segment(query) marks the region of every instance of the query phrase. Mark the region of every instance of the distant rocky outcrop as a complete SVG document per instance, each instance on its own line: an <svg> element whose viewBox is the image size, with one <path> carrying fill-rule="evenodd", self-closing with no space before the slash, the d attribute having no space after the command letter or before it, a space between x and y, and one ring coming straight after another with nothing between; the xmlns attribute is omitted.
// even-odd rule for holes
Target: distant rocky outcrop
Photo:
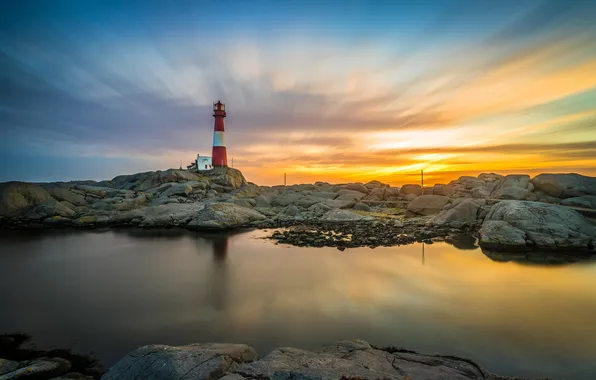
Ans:
<svg viewBox="0 0 596 380"><path fill-rule="evenodd" d="M196 344L176 347L160 345L147 346L136 349L123 358L103 375L102 380L132 379L155 380L175 380L192 379L197 380L294 379L357 380L408 380L500 380L505 378L492 374L471 360L453 356L427 355L393 347L377 348L364 341L354 340L327 345L316 351L310 351L288 347L277 348L259 361L256 351L247 345L239 344Z"/></svg>

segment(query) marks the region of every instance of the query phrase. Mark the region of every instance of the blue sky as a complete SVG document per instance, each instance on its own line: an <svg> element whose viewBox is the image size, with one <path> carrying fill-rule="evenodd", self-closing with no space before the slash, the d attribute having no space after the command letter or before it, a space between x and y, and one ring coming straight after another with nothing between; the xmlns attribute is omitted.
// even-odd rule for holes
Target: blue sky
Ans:
<svg viewBox="0 0 596 380"><path fill-rule="evenodd" d="M397 184L421 169L436 173L437 181L480 171L578 171L593 175L596 107L596 2L592 1L299 1L39 1L2 1L0 15L0 181L31 180L107 179L120 174L187 165L196 153L209 154L212 136L211 102L220 99L227 103L229 116L226 120L228 152L251 181L272 184L278 182L282 172L290 172L295 181L328 180L340 181L378 177ZM568 144L556 154L543 153L539 144ZM512 161L511 150L518 144L535 144ZM502 153L487 148L503 145ZM469 146L478 147L477 154L469 153Z"/></svg>

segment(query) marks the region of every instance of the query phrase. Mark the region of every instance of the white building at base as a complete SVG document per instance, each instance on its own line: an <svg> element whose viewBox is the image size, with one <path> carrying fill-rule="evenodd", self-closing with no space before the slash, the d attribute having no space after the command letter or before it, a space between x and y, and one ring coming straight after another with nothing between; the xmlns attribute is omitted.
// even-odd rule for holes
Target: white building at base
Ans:
<svg viewBox="0 0 596 380"><path fill-rule="evenodd" d="M197 155L197 157L195 161L190 164L187 168L188 170L193 171L202 171L211 170L213 169L212 162L212 157L210 156L203 156Z"/></svg>

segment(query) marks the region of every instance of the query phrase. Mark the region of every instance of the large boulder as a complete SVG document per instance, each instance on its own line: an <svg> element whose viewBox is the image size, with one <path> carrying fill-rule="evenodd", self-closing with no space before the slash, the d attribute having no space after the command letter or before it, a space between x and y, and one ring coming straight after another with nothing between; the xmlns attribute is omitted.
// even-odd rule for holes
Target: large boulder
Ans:
<svg viewBox="0 0 596 380"><path fill-rule="evenodd" d="M188 225L189 228L198 229L227 229L239 227L246 225L252 222L267 219L264 215L253 209L244 207L231 203L213 203L208 205L203 209L197 213L193 220Z"/></svg>
<svg viewBox="0 0 596 380"><path fill-rule="evenodd" d="M422 191L422 189L420 185L414 184L406 184L401 187L399 191L399 194L403 196L410 195L417 195L415 196L421 195Z"/></svg>
<svg viewBox="0 0 596 380"><path fill-rule="evenodd" d="M529 175L506 175L499 183L492 193L491 197L495 199L525 200L535 200L536 196L532 193L533 185L531 184Z"/></svg>
<svg viewBox="0 0 596 380"><path fill-rule="evenodd" d="M345 189L352 190L360 192L364 194L368 194L369 190L366 186L360 183L351 183L344 186Z"/></svg>
<svg viewBox="0 0 596 380"><path fill-rule="evenodd" d="M255 350L244 344L207 343L173 347L174 346L154 345L141 347L131 352L113 366L102 376L102 380L136 379L151 380L181 380L185 379L206 380L220 379L227 373L237 370L240 364L257 360L257 354Z"/></svg>
<svg viewBox="0 0 596 380"><path fill-rule="evenodd" d="M420 195L410 202L407 208L408 213L410 216L423 215L432 215L437 214L452 200L448 197L439 195Z"/></svg>
<svg viewBox="0 0 596 380"><path fill-rule="evenodd" d="M390 190L389 188L385 187L378 187L376 188L372 188L367 196L363 198L364 200L377 201L381 201L385 200L386 196L386 195Z"/></svg>
<svg viewBox="0 0 596 380"><path fill-rule="evenodd" d="M596 236L596 227L579 213L565 206L555 205L536 202L506 200L495 204L488 213L480 231L480 244L490 248L509 248L509 246L530 248L534 247L544 249L593 249ZM525 244L521 245L520 234L518 230L523 232ZM508 224L511 228L507 227L504 223Z"/></svg>
<svg viewBox="0 0 596 380"><path fill-rule="evenodd" d="M472 198L481 199L483 199L490 198L491 194L489 190L482 186L480 186L473 189L472 188L471 194Z"/></svg>
<svg viewBox="0 0 596 380"><path fill-rule="evenodd" d="M0 184L0 216L22 216L35 206L54 200L50 194L40 186L34 184L21 182L10 182L6 183Z"/></svg>
<svg viewBox="0 0 596 380"><path fill-rule="evenodd" d="M328 199L334 199L338 197L338 193L330 191L312 191L310 194L311 196L319 198Z"/></svg>
<svg viewBox="0 0 596 380"><path fill-rule="evenodd" d="M351 208L358 211L370 212L372 211L371 207L366 204L362 203L357 203Z"/></svg>
<svg viewBox="0 0 596 380"><path fill-rule="evenodd" d="M280 207L285 207L296 202L304 197L304 193L289 191L281 194L277 196L271 200L271 206Z"/></svg>
<svg viewBox="0 0 596 380"><path fill-rule="evenodd" d="M318 203L309 207L308 210L315 217L320 217L322 216L329 211L333 209L333 208L323 203Z"/></svg>
<svg viewBox="0 0 596 380"><path fill-rule="evenodd" d="M501 188L497 190L492 193L491 197L495 199L522 200L536 200L537 196L526 188L512 187L507 187L505 188Z"/></svg>
<svg viewBox="0 0 596 380"><path fill-rule="evenodd" d="M519 229L504 221L498 220L489 220L484 222L479 232L480 238L479 244L483 247L507 250L527 249L526 237L526 233L520 229Z"/></svg>
<svg viewBox="0 0 596 380"><path fill-rule="evenodd" d="M142 208L138 210L134 210L124 213L120 212L115 215L128 219L140 219L140 227L181 227L187 225L196 215L199 211L203 209L204 205L200 203L187 203L185 204L171 203ZM109 220L113 220L116 216L112 216ZM121 219L115 219L121 223Z"/></svg>
<svg viewBox="0 0 596 380"><path fill-rule="evenodd" d="M504 177L505 176L495 173L481 173L478 177L478 179L480 179L486 182L493 182L502 180Z"/></svg>
<svg viewBox="0 0 596 380"><path fill-rule="evenodd" d="M237 169L226 167L224 168L216 168L212 171L216 177L211 180L220 185L236 189L247 185L247 181L241 172Z"/></svg>
<svg viewBox="0 0 596 380"><path fill-rule="evenodd" d="M331 208L338 209L344 209L353 207L356 202L357 201L351 200L329 199L324 199L319 203L321 203Z"/></svg>
<svg viewBox="0 0 596 380"><path fill-rule="evenodd" d="M500 183L496 189L512 188L516 188L527 189L530 182L530 176L525 174L517 175L513 174L503 177Z"/></svg>
<svg viewBox="0 0 596 380"><path fill-rule="evenodd" d="M568 206L584 208L589 208L596 209L596 196L592 195L586 195L578 197L568 198L561 201L561 204Z"/></svg>
<svg viewBox="0 0 596 380"><path fill-rule="evenodd" d="M431 194L438 195L442 195L449 196L451 195L449 189L447 189L445 184L435 184L433 187L433 193Z"/></svg>
<svg viewBox="0 0 596 380"><path fill-rule="evenodd" d="M264 195L260 195L254 198L256 207L262 207L266 208L271 207L271 201L269 197Z"/></svg>
<svg viewBox="0 0 596 380"><path fill-rule="evenodd" d="M176 196L186 196L191 193L193 189L189 184L185 183L174 183L161 193L161 196L167 197Z"/></svg>
<svg viewBox="0 0 596 380"><path fill-rule="evenodd" d="M385 184L377 180L373 180L365 184L366 188L370 190L378 188L385 188L390 186L387 184Z"/></svg>
<svg viewBox="0 0 596 380"><path fill-rule="evenodd" d="M338 196L335 200L346 201L353 201L362 199L366 194L359 191L347 189L342 189L338 191Z"/></svg>
<svg viewBox="0 0 596 380"><path fill-rule="evenodd" d="M452 204L448 204L433 220L433 224L439 226L447 226L455 228L461 228L465 226L471 226L475 224L479 216L479 211L486 203L485 199L457 198Z"/></svg>
<svg viewBox="0 0 596 380"><path fill-rule="evenodd" d="M577 197L585 195L596 195L596 177L589 177L574 173L569 174L541 174L533 178L531 181L534 187L535 191L540 191L550 196L558 198L566 198Z"/></svg>
<svg viewBox="0 0 596 380"><path fill-rule="evenodd" d="M333 222L357 221L365 219L370 221L372 218L363 216L353 212L347 210L335 209L324 214L321 218L322 221Z"/></svg>

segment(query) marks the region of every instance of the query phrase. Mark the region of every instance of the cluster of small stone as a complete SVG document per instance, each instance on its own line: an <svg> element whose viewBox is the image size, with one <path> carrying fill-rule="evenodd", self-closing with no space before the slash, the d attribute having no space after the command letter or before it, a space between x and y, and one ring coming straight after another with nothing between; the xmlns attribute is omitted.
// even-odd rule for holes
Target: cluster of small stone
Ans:
<svg viewBox="0 0 596 380"><path fill-rule="evenodd" d="M423 242L429 244L449 238L453 234L461 234L463 230L420 226L413 223L387 220L389 221L366 221L343 223L316 223L294 226L282 231L277 230L269 237L279 243L300 246L325 247L337 247L340 251L347 248L364 247L373 248L383 246L394 246L410 244L416 242Z"/></svg>

